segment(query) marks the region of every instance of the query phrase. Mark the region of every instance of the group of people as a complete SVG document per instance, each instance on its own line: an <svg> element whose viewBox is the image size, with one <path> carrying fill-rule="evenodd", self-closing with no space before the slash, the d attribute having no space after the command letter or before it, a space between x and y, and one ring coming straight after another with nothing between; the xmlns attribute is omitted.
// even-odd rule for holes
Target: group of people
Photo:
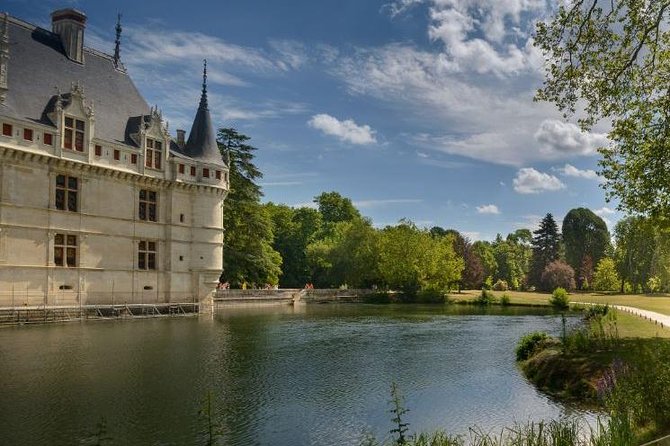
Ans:
<svg viewBox="0 0 670 446"><path fill-rule="evenodd" d="M314 289L314 287L312 283L310 282L305 284L304 289L308 290L310 289Z"/></svg>

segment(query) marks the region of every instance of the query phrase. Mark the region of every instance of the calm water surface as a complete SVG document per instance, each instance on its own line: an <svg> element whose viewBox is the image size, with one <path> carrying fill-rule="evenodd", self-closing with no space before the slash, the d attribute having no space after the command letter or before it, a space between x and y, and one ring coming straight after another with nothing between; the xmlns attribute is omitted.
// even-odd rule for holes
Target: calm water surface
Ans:
<svg viewBox="0 0 670 446"><path fill-rule="evenodd" d="M523 333L541 329L557 334L561 327L561 317L538 310L510 309L484 314L472 307L329 305L261 309L228 309L209 320L203 318L131 321L96 322L0 329L0 445L82 445L103 417L109 434L116 445L204 445L204 426L198 412L208 391L212 392L215 415L224 434L220 445L355 445L366 431L384 439L390 427L388 410L389 386L395 380L405 397L411 430L445 429L453 433L465 433L474 424L488 431L519 421L549 419L574 414L572 410L550 400L526 382L514 363L514 346Z"/></svg>

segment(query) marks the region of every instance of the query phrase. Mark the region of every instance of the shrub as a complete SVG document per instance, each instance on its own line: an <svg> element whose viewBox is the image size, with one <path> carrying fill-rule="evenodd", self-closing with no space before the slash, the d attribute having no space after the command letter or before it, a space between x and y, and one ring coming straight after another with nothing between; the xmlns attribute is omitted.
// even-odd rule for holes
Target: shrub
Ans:
<svg viewBox="0 0 670 446"><path fill-rule="evenodd" d="M562 310L569 308L569 303L568 294L566 290L562 287L558 287L553 292L549 302L555 309Z"/></svg>
<svg viewBox="0 0 670 446"><path fill-rule="evenodd" d="M616 270L616 266L614 260L605 256L598 263L594 273L593 284L593 288L598 291L616 291L619 287L619 278Z"/></svg>
<svg viewBox="0 0 670 446"><path fill-rule="evenodd" d="M388 292L376 292L368 294L363 297L363 301L366 303L375 304L387 304L391 302L391 298Z"/></svg>
<svg viewBox="0 0 670 446"><path fill-rule="evenodd" d="M495 303L496 299L494 295L490 291L483 289L482 290L480 294L475 301L478 305L488 305L494 303Z"/></svg>
<svg viewBox="0 0 670 446"><path fill-rule="evenodd" d="M416 302L419 303L442 304L446 303L447 299L446 295L444 291L433 288L427 288L418 292L416 296Z"/></svg>
<svg viewBox="0 0 670 446"><path fill-rule="evenodd" d="M520 340L516 348L516 357L517 361L522 361L531 357L543 343L550 339L548 334L544 332L532 332L523 336Z"/></svg>
<svg viewBox="0 0 670 446"><path fill-rule="evenodd" d="M508 284L505 280L499 279L498 279L492 288L496 291L507 291L509 288Z"/></svg>
<svg viewBox="0 0 670 446"><path fill-rule="evenodd" d="M656 293L660 291L661 291L661 279L657 276L653 276L648 279L647 284L647 288L650 293Z"/></svg>
<svg viewBox="0 0 670 446"><path fill-rule="evenodd" d="M573 268L566 263L560 260L556 260L548 265L543 272L541 278L542 285L545 290L551 290L560 287L569 290L575 289L575 274Z"/></svg>
<svg viewBox="0 0 670 446"><path fill-rule="evenodd" d="M500 298L500 305L505 306L511 305L510 304L510 298L507 294L503 294Z"/></svg>

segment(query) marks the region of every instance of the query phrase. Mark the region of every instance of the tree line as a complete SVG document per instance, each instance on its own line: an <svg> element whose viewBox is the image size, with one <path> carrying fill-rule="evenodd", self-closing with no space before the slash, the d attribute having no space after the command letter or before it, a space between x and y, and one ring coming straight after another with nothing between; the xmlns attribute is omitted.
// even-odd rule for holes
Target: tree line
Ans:
<svg viewBox="0 0 670 446"><path fill-rule="evenodd" d="M564 218L560 231L552 214L546 214L535 231L520 228L504 237L499 233L493 241L471 241L456 230L439 227L419 228L409 220L402 220L395 225L377 228L355 208L351 200L335 192L324 192L314 198L314 206L294 208L283 204L261 203L262 192L257 182L263 176L253 163L255 148L248 143L249 138L232 129L220 129L218 141L223 155L229 165L231 189L224 206L224 271L221 277L233 287L275 285L287 288L303 287L307 282L321 288L347 286L398 290L410 295L460 289L492 288L502 290L552 290L559 286L569 289L638 292L670 291L670 234L651 218L629 217L619 222L615 227L614 244L604 220L587 208L571 209Z"/></svg>

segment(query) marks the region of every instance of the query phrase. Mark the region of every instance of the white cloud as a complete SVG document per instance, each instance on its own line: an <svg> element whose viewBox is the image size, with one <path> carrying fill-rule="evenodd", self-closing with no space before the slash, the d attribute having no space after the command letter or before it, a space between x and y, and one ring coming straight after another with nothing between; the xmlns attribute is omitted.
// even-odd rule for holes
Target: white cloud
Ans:
<svg viewBox="0 0 670 446"><path fill-rule="evenodd" d="M481 214L500 214L500 210L499 209L496 205L492 204L487 204L489 205L485 205L477 206L476 208L478 213Z"/></svg>
<svg viewBox="0 0 670 446"><path fill-rule="evenodd" d="M375 132L369 125L358 125L353 120L349 119L341 121L334 117L327 114L316 114L308 121L308 125L323 132L328 135L336 136L341 141L359 145L364 145L376 143Z"/></svg>
<svg viewBox="0 0 670 446"><path fill-rule="evenodd" d="M540 172L533 168L521 168L518 171L516 176L513 181L515 191L521 194L535 194L547 191L555 191L563 189L566 187L557 177L546 173Z"/></svg>
<svg viewBox="0 0 670 446"><path fill-rule="evenodd" d="M482 240L481 235L481 233L476 231L460 231L461 235L472 242L479 240Z"/></svg>
<svg viewBox="0 0 670 446"><path fill-rule="evenodd" d="M597 216L604 217L610 215L614 215L617 211L613 209L606 206L602 207L593 211Z"/></svg>
<svg viewBox="0 0 670 446"><path fill-rule="evenodd" d="M588 179L595 180L599 179L597 172L591 169L586 169L582 170L570 164L566 164L562 167L552 169L558 172L565 176L571 177L575 177Z"/></svg>
<svg viewBox="0 0 670 446"><path fill-rule="evenodd" d="M577 125L570 123L554 119L545 119L541 124L534 136L536 140L540 143L543 151L547 153L557 153L583 155L590 155L595 154L597 149L607 145L609 141L606 135L601 133L593 133L583 132Z"/></svg>

